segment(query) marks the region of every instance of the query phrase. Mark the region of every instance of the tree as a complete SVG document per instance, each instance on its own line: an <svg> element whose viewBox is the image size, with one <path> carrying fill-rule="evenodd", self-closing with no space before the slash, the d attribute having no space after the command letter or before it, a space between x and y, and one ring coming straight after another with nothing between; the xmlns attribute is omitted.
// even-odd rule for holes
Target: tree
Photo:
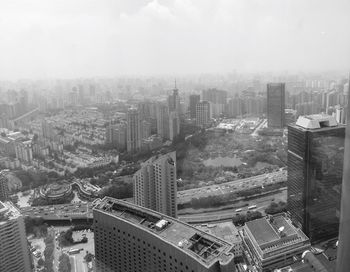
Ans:
<svg viewBox="0 0 350 272"><path fill-rule="evenodd" d="M64 253L60 255L59 260L59 264L58 271L61 272L70 272L71 270L71 266L69 258L70 257L66 254Z"/></svg>
<svg viewBox="0 0 350 272"><path fill-rule="evenodd" d="M265 213L267 214L271 214L271 215L283 212L286 212L286 208L287 204L285 202L281 201L277 203L273 202L271 202L269 206L265 209Z"/></svg>
<svg viewBox="0 0 350 272"><path fill-rule="evenodd" d="M38 261L38 266L43 266L45 262L44 261L41 257Z"/></svg>

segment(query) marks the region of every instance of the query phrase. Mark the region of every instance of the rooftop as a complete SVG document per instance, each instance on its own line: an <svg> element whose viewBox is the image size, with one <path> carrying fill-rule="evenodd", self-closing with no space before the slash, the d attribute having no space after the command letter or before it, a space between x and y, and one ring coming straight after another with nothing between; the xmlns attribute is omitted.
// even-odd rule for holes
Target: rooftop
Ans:
<svg viewBox="0 0 350 272"><path fill-rule="evenodd" d="M296 125L305 129L318 129L328 127L334 127L338 126L336 119L332 116L324 114L315 114L313 115L299 116L298 121L297 119Z"/></svg>
<svg viewBox="0 0 350 272"><path fill-rule="evenodd" d="M237 229L231 222L221 222L223 223L219 223L211 224L212 223L195 225L193 226L197 228L200 230L220 238L232 244L238 243L242 242Z"/></svg>
<svg viewBox="0 0 350 272"><path fill-rule="evenodd" d="M251 221L247 222L245 226L251 234L256 244L260 249L264 253L281 250L285 247L302 242L307 242L308 238L301 230L297 228L292 225L290 220L283 215L285 214L278 214L276 215L258 219Z"/></svg>
<svg viewBox="0 0 350 272"><path fill-rule="evenodd" d="M126 221L154 234L163 240L184 251L189 255L197 259L205 265L209 266L218 261L224 262L230 262L234 255L230 252L232 248L232 244L176 219L140 206L134 204L108 197L105 197L100 204L95 207L95 210L104 212Z"/></svg>
<svg viewBox="0 0 350 272"><path fill-rule="evenodd" d="M21 214L19 210L10 202L0 202L0 225L6 221L18 218Z"/></svg>

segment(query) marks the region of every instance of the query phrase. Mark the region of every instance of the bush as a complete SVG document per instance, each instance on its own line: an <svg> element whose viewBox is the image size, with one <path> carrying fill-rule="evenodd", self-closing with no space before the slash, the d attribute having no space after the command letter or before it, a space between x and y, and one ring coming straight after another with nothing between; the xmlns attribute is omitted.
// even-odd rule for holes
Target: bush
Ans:
<svg viewBox="0 0 350 272"><path fill-rule="evenodd" d="M267 214L271 214L271 215L287 211L287 204L285 202L281 201L277 203L275 202L271 202L269 206L265 209L265 213Z"/></svg>

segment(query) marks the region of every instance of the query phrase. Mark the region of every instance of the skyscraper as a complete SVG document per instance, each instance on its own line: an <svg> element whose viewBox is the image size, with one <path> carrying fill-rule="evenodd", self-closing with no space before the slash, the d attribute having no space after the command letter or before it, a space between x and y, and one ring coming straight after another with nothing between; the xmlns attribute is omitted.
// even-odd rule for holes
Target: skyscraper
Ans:
<svg viewBox="0 0 350 272"><path fill-rule="evenodd" d="M348 122L346 126L345 144L344 159L343 167L344 167L342 182L341 211L340 217L339 232L339 239L337 255L337 272L348 272L350 265L350 234L349 230L350 222L350 167L350 122ZM350 92L350 88L349 84L347 85L348 99L349 99ZM350 120L350 111L347 111L347 120ZM350 82L350 75L349 80Z"/></svg>
<svg viewBox="0 0 350 272"><path fill-rule="evenodd" d="M172 152L164 155L152 157L141 165L141 169L136 172L133 177L134 183L134 202L138 205L166 214L173 217L177 217L177 196L176 163L176 152Z"/></svg>
<svg viewBox="0 0 350 272"><path fill-rule="evenodd" d="M2 170L0 173L0 201L4 201L8 199L8 180Z"/></svg>
<svg viewBox="0 0 350 272"><path fill-rule="evenodd" d="M96 272L159 272L181 272L230 272L235 270L233 251L233 245L217 237L200 230L179 220L137 205L108 197L106 197L93 209L94 224L96 267Z"/></svg>
<svg viewBox="0 0 350 272"><path fill-rule="evenodd" d="M207 101L203 101L196 104L196 125L201 126L206 126L210 123L211 117L211 104Z"/></svg>
<svg viewBox="0 0 350 272"><path fill-rule="evenodd" d="M165 139L169 139L169 108L165 105L161 104L157 104L156 116L157 120L157 134L163 138Z"/></svg>
<svg viewBox="0 0 350 272"><path fill-rule="evenodd" d="M212 89L202 90L202 100L210 102L211 106L212 116L216 117L225 112L225 108L227 100L227 92L222 90Z"/></svg>
<svg viewBox="0 0 350 272"><path fill-rule="evenodd" d="M299 117L296 123L288 126L288 177L287 181L288 191L288 208L291 214L292 219L313 242L321 241L330 238L336 237L338 233L341 185L342 181L343 157L345 126L337 124L334 117L326 115L310 115Z"/></svg>
<svg viewBox="0 0 350 272"><path fill-rule="evenodd" d="M23 217L18 209L14 207L13 203L7 202L0 202L0 267L0 271L13 272L25 272L32 271L31 266L27 241Z"/></svg>
<svg viewBox="0 0 350 272"><path fill-rule="evenodd" d="M199 95L194 94L189 96L189 104L190 118L196 118L196 107L197 103L201 102L200 101L200 95Z"/></svg>
<svg viewBox="0 0 350 272"><path fill-rule="evenodd" d="M283 128L284 126L285 101L285 84L283 83L271 83L267 84L267 117L268 127L271 128Z"/></svg>
<svg viewBox="0 0 350 272"><path fill-rule="evenodd" d="M127 125L123 123L122 124L110 125L106 128L106 142L107 144L111 144L119 150L123 152L126 148L127 138Z"/></svg>
<svg viewBox="0 0 350 272"><path fill-rule="evenodd" d="M180 130L180 120L178 112L174 111L171 111L169 115L169 138L170 140L174 140L174 139L178 134L179 136Z"/></svg>
<svg viewBox="0 0 350 272"><path fill-rule="evenodd" d="M134 109L132 109L127 112L127 151L130 152L136 152L140 150L141 148L141 142L142 138L141 131L141 123L140 116L138 111Z"/></svg>
<svg viewBox="0 0 350 272"><path fill-rule="evenodd" d="M173 111L177 112L180 116L181 112L180 107L180 99L179 92L176 86L176 80L175 82L175 89L174 87L173 92L168 98L168 107L170 112Z"/></svg>

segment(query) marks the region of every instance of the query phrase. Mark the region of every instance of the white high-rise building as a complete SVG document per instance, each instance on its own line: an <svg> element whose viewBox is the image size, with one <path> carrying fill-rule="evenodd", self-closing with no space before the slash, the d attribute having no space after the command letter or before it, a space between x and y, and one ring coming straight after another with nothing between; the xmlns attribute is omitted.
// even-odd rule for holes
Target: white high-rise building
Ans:
<svg viewBox="0 0 350 272"><path fill-rule="evenodd" d="M196 125L201 126L206 126L210 123L211 117L211 104L207 101L203 101L196 104Z"/></svg>
<svg viewBox="0 0 350 272"><path fill-rule="evenodd" d="M0 202L0 271L13 272L25 272L32 271L31 266L30 258L26 236L24 221L23 217L18 209L10 202Z"/></svg>
<svg viewBox="0 0 350 272"><path fill-rule="evenodd" d="M167 154L159 156L155 156L143 163L140 170L135 173L133 177L134 183L134 203L141 206L160 212L173 217L177 217L177 200L176 161L176 152L172 152Z"/></svg>

